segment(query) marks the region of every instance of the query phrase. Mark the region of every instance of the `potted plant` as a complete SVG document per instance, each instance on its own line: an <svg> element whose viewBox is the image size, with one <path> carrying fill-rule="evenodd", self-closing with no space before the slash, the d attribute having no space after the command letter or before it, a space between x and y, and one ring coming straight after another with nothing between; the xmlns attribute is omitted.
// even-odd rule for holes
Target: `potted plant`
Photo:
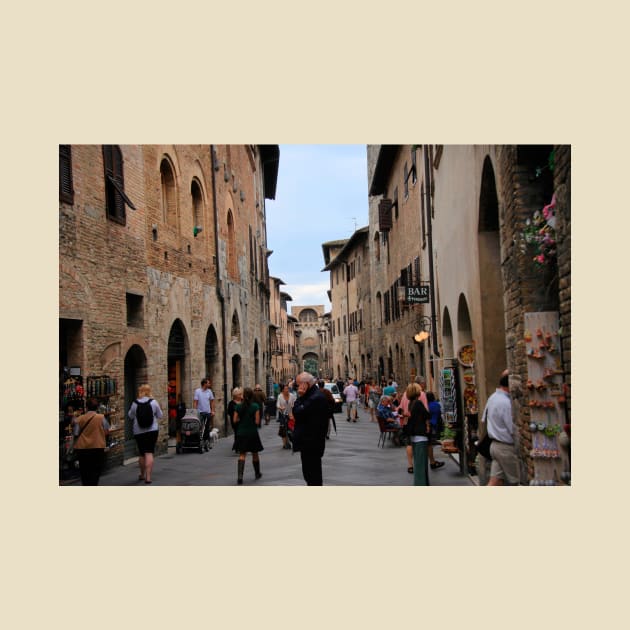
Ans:
<svg viewBox="0 0 630 630"><path fill-rule="evenodd" d="M443 452L457 452L458 450L456 446L455 447L456 430L449 426L445 426L440 437L441 445Z"/></svg>

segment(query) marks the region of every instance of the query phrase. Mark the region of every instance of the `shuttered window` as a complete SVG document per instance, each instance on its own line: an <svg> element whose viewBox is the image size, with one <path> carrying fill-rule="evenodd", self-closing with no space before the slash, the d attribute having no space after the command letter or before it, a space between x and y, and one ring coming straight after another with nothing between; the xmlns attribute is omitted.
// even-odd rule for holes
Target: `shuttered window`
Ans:
<svg viewBox="0 0 630 630"><path fill-rule="evenodd" d="M125 193L124 188L123 163L122 154L120 149L117 145L102 145L103 153L105 184L106 210L108 218L123 225L126 223L125 204L127 204L131 209L135 210L135 206L129 199Z"/></svg>
<svg viewBox="0 0 630 630"><path fill-rule="evenodd" d="M74 195L72 174L71 145L59 145L59 201L70 204L74 204Z"/></svg>

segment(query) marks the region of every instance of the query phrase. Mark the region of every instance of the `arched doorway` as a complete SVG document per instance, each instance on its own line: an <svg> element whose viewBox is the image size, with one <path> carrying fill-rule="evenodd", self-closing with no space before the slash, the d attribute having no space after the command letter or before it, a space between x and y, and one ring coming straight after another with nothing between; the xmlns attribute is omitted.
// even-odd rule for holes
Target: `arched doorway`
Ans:
<svg viewBox="0 0 630 630"><path fill-rule="evenodd" d="M482 284L480 288L481 308L482 344L478 351L483 364L477 367L477 375L481 380L485 397L494 390L499 374L507 365L505 329L505 317L503 299L503 287L501 275L501 262L498 202L494 172L490 158L486 157L483 167L479 207L478 238L479 272Z"/></svg>
<svg viewBox="0 0 630 630"><path fill-rule="evenodd" d="M319 378L319 366L318 355L315 353L307 353L302 356L302 360L304 368L304 371L308 372L312 374L317 378Z"/></svg>
<svg viewBox="0 0 630 630"><path fill-rule="evenodd" d="M254 384L261 384L264 388L264 384L261 379L260 366L260 362L258 342L257 339L254 344Z"/></svg>
<svg viewBox="0 0 630 630"><path fill-rule="evenodd" d="M442 331L442 335L443 351L445 359L455 358L454 350L452 325L449 312L447 307L445 307L443 316Z"/></svg>
<svg viewBox="0 0 630 630"><path fill-rule="evenodd" d="M132 345L125 356L124 365L124 459L134 458L137 454L133 434L133 423L127 416L127 412L138 394L138 389L140 385L148 382L147 358L145 353L141 346L137 345Z"/></svg>
<svg viewBox="0 0 630 630"><path fill-rule="evenodd" d="M467 468L472 474L476 452L473 444L476 438L478 426L478 397L476 383L476 369L474 362L468 368L459 364L459 377L455 380L461 384L461 392L459 398L460 409L463 410L462 414L461 435L457 437L461 451L460 468L462 472ZM463 293L459 296L457 315L457 334L458 346L456 350L458 352L465 346L473 343L472 328L469 309L466 298Z"/></svg>
<svg viewBox="0 0 630 630"><path fill-rule="evenodd" d="M232 385L230 390L236 387L242 387L242 362L241 357L238 353L232 356Z"/></svg>
<svg viewBox="0 0 630 630"><path fill-rule="evenodd" d="M217 335L214 327L210 325L207 332L205 342L205 371L206 377L210 378L213 385L213 390L216 386L214 381L219 373L219 348Z"/></svg>
<svg viewBox="0 0 630 630"><path fill-rule="evenodd" d="M187 335L183 323L177 318L172 324L169 335L167 351L167 379L168 401L168 420L176 418L176 407L180 401L185 403L187 407L192 407L193 388L189 372L190 368L188 359L189 351Z"/></svg>

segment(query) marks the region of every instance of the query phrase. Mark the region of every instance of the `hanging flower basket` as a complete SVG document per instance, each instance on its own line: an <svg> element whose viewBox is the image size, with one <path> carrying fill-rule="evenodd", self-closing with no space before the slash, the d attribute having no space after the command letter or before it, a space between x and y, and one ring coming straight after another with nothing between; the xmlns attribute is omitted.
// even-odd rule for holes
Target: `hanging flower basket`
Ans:
<svg viewBox="0 0 630 630"><path fill-rule="evenodd" d="M545 267L556 261L557 255L556 224L556 198L554 192L550 203L543 207L541 211L535 211L532 217L526 219L524 228L521 234L521 247L523 252L526 252L528 247L533 248L534 252L533 260L538 267Z"/></svg>

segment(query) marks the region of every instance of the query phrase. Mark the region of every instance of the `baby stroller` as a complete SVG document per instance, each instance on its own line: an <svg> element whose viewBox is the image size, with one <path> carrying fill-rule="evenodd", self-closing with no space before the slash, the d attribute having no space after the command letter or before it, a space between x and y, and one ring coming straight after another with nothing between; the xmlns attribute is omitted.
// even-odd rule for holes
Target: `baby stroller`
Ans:
<svg viewBox="0 0 630 630"><path fill-rule="evenodd" d="M187 409L185 414L181 420L181 440L180 447L181 451L188 449L196 449L199 453L203 453L204 447L204 442L202 438L204 427L202 422L196 409Z"/></svg>

